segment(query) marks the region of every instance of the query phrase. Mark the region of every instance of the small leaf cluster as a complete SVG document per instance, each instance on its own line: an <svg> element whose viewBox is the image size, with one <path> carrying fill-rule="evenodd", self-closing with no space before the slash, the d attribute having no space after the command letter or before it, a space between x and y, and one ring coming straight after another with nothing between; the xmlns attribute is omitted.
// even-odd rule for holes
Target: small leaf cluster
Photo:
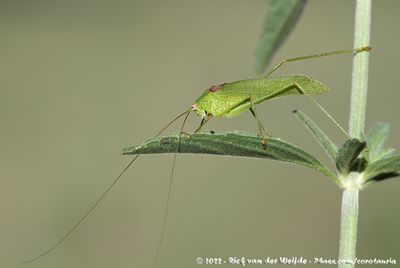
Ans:
<svg viewBox="0 0 400 268"><path fill-rule="evenodd" d="M376 182L398 176L400 169L400 155L396 155L394 149L390 148L385 148L384 144L388 137L390 129L389 123L378 123L368 132L363 141L355 138L348 138L339 149L320 128L308 117L303 113L299 111L295 111L296 116L301 120L312 134L335 164L337 169L337 181L340 187L345 188L347 183L345 179L349 173L353 172L358 173L358 182L360 190Z"/></svg>

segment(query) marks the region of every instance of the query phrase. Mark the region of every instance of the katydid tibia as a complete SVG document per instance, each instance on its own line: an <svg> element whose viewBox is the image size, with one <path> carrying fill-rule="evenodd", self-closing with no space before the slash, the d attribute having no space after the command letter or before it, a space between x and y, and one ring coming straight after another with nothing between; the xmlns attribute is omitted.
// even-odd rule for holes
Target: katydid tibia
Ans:
<svg viewBox="0 0 400 268"><path fill-rule="evenodd" d="M268 138L270 135L264 127L258 117L256 109L256 105L267 100L296 94L305 95L326 114L343 133L348 136L346 132L312 96L324 93L330 90L325 85L307 76L301 75L293 75L271 78L269 77L273 72L284 64L290 62L327 56L341 54L349 54L370 51L370 47L355 48L357 49L336 51L292 58L282 61L273 68L264 78L258 79L251 79L217 85L209 88L190 106L190 108L178 116L165 126L155 137L157 137L173 123L180 118L184 117L183 123L180 130L177 149L173 160L165 210L159 242L157 248L153 262L153 267L156 266L166 228L169 202L177 154L179 153L180 141L184 126L189 114L193 112L202 117L201 123L195 132L199 132L205 124L213 117L221 117L228 118L236 116L247 110L251 112L257 123L260 139L262 146L268 146ZM114 180L111 184L70 230L60 239L45 251L35 257L22 262L26 263L34 261L39 259L46 255L56 248L73 233L76 228L80 225L103 199L126 171L140 155L136 155Z"/></svg>

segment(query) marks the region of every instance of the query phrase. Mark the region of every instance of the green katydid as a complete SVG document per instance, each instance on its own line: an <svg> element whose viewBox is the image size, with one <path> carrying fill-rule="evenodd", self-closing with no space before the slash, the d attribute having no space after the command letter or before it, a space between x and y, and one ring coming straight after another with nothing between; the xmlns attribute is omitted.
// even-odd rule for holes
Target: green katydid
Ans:
<svg viewBox="0 0 400 268"><path fill-rule="evenodd" d="M156 266L162 243L167 223L167 218L169 207L169 202L177 154L179 150L180 141L187 118L190 113L194 112L202 118L200 125L194 132L199 132L206 123L213 117L221 117L228 118L236 116L247 110L251 112L257 123L261 144L263 146L268 146L268 138L270 135L264 127L258 117L256 109L256 105L267 100L296 94L305 95L326 114L343 133L348 136L348 134L311 95L323 94L329 90L325 85L307 76L301 75L293 75L271 78L269 77L273 72L284 64L290 62L327 56L341 54L357 53L370 50L370 47L355 48L357 49L334 51L287 59L280 62L264 77L259 79L251 79L217 85L209 88L192 104L188 110L178 116L165 126L155 137L157 137L172 124L180 118L184 116L184 120L179 133L178 144L173 160L169 185L160 238L153 262L153 267ZM56 248L73 233L76 228L84 221L110 191L117 182L140 155L138 153L129 163L114 180L111 184L70 230L60 239L45 251L33 258L21 262L28 263L39 259L46 255Z"/></svg>

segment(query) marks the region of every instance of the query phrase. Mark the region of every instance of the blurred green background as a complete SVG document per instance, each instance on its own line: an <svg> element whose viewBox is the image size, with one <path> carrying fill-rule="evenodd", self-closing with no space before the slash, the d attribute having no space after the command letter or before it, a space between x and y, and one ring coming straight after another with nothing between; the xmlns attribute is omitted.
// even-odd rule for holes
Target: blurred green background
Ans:
<svg viewBox="0 0 400 268"><path fill-rule="evenodd" d="M269 1L209 1L10 1L0 1L1 60L0 65L0 121L1 125L0 154L0 207L0 267L150 267L158 243L172 159L171 155L141 157L102 203L68 240L46 257L29 264L18 264L21 259L33 257L57 241L83 214L131 158L119 155L121 148L151 138L166 123L189 106L209 85L254 77L254 52ZM182 155L178 157L167 229L158 267L200 267L194 263L194 257L277 257L284 256L337 258L341 191L326 178L312 170L276 162L248 159ZM367 128L379 121L392 122L392 134L387 145L399 148L398 100L400 96L397 78L400 41L398 33L400 1L373 1L372 46L368 103ZM285 58L332 50L352 48L353 37L354 1L314 1L309 2L296 28L274 58L273 63ZM399 179L392 179L361 192L358 249L358 258L400 258ZM339 143L344 141L343 135L304 97L292 97L267 102L258 106L258 112L268 130L275 136L283 138L312 152L331 167L328 159L304 127L290 112L301 108ZM329 85L334 91L318 99L338 121L347 127L351 73L351 57L346 55L288 64L278 74L301 73L309 75ZM212 120L206 129L258 131L250 112L229 120ZM187 129L193 131L200 119L191 115ZM178 123L166 133L179 131Z"/></svg>

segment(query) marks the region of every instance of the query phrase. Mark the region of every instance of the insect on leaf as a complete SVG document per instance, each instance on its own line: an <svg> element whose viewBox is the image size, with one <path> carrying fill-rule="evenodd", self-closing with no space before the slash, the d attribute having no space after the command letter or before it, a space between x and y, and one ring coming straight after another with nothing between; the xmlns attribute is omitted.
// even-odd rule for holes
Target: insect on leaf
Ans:
<svg viewBox="0 0 400 268"><path fill-rule="evenodd" d="M274 53L279 47L294 27L299 18L306 3L306 0L271 0L269 6L263 29L260 35L258 44L255 55L256 57L256 71L261 74L268 64Z"/></svg>
<svg viewBox="0 0 400 268"><path fill-rule="evenodd" d="M337 147L323 131L307 116L303 113L303 112L295 110L294 112L297 118L303 122L308 129L330 157L333 162L335 162L337 157Z"/></svg>
<svg viewBox="0 0 400 268"><path fill-rule="evenodd" d="M239 110L242 112L251 107L250 101L246 102L242 101L250 96L253 98L254 105L270 99L280 98L286 96L305 93L309 95L316 95L325 93L330 90L327 86L316 80L304 75L289 75L287 76L244 80L228 83L221 87L219 91L211 93L206 92L206 96L201 96L197 101L196 99L197 106L203 106L202 101L208 105L212 102L215 107L210 107L206 110L214 115L218 115L218 110L223 111L236 102L243 103L238 109L232 109L233 116L239 113L234 111ZM231 113L228 113L219 115L226 117L231 117ZM218 108L216 113L211 109ZM220 108L226 106L224 110Z"/></svg>
<svg viewBox="0 0 400 268"><path fill-rule="evenodd" d="M206 154L232 156L251 157L276 160L298 164L316 170L332 179L335 183L339 183L335 175L327 168L320 163L316 158L306 151L280 139L274 138L269 138L267 145L263 147L258 136L241 132L218 132L212 133L208 132L204 132L188 135L181 135L180 153L199 154ZM151 139L138 146L131 146L123 149L122 154L149 154L172 153L176 153L178 138L178 133L160 138Z"/></svg>

